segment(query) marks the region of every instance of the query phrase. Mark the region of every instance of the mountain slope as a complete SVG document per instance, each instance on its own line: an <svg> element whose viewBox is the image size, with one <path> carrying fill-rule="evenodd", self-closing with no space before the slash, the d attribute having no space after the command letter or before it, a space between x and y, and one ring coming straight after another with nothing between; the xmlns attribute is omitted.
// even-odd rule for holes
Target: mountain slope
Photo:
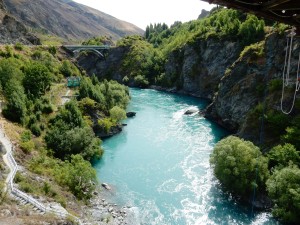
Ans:
<svg viewBox="0 0 300 225"><path fill-rule="evenodd" d="M19 20L29 27L30 27L35 31L51 34L53 34L66 39L74 39L78 40L85 39L95 36L104 36L102 35L110 36L114 39L117 39L126 35L138 34L142 34L143 30L134 25L116 18L92 8L71 1L61 0L36 0L32 1L24 0L3 0L6 6L8 11Z"/></svg>
<svg viewBox="0 0 300 225"><path fill-rule="evenodd" d="M3 2L3 0L0 0L0 44L10 44L19 42L25 44L40 44L40 40L34 35L32 33L28 32L28 30L22 23L17 20L12 16L8 14L5 6Z"/></svg>

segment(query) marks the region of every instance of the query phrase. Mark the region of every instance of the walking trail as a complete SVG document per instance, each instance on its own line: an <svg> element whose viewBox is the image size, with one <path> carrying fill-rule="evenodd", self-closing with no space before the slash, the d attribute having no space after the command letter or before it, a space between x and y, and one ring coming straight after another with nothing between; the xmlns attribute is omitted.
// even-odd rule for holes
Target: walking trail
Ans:
<svg viewBox="0 0 300 225"><path fill-rule="evenodd" d="M42 214L47 213L52 213L58 216L63 218L70 217L79 224L83 225L81 221L76 217L69 213L63 208L54 208L50 206L46 206L31 196L20 190L14 185L13 181L16 173L18 169L18 166L13 156L14 146L5 133L3 119L1 112L2 111L1 102L0 100L0 146L2 143L2 151L6 153L3 156L3 160L10 170L10 171L5 181L4 189L4 193L7 193L23 204L28 204L32 205L34 210L41 212Z"/></svg>

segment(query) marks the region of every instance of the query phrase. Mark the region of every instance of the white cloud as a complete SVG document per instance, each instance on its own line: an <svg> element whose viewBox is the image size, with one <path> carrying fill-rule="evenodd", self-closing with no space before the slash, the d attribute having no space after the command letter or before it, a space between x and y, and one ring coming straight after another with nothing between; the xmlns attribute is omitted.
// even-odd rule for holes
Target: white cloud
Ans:
<svg viewBox="0 0 300 225"><path fill-rule="evenodd" d="M162 23L164 22L169 25L173 24L174 21L180 21L185 22L191 20L196 19L200 13L202 9L210 10L213 6L205 2L198 0L73 0L79 3L95 8L103 12L125 21L130 22L138 26L143 29L151 23Z"/></svg>

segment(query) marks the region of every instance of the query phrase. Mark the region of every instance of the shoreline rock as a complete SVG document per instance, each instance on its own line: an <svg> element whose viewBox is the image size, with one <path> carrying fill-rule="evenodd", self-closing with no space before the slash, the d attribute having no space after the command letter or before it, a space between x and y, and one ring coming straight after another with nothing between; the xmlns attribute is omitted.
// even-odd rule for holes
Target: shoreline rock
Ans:
<svg viewBox="0 0 300 225"><path fill-rule="evenodd" d="M108 198L111 198L114 193L106 189L102 190L96 190L97 194L94 193L94 195L90 201L88 206L83 206L82 211L83 212L82 219L84 224L110 225L136 225L140 224L137 221L136 216L134 212L130 206L121 206L110 202Z"/></svg>
<svg viewBox="0 0 300 225"><path fill-rule="evenodd" d="M136 116L136 112L127 112L126 115L129 119L130 118Z"/></svg>

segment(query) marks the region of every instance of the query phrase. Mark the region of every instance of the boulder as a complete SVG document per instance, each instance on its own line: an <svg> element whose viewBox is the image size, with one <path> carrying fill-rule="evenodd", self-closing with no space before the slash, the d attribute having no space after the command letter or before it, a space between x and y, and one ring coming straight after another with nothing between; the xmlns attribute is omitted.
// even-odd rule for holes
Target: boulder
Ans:
<svg viewBox="0 0 300 225"><path fill-rule="evenodd" d="M136 114L136 112L127 112L126 115L128 118L134 117Z"/></svg>
<svg viewBox="0 0 300 225"><path fill-rule="evenodd" d="M111 190L110 186L106 183L103 183L101 184L102 186L103 187L107 190Z"/></svg>
<svg viewBox="0 0 300 225"><path fill-rule="evenodd" d="M198 112L200 110L193 108L191 109L189 109L185 111L184 115L190 115Z"/></svg>

